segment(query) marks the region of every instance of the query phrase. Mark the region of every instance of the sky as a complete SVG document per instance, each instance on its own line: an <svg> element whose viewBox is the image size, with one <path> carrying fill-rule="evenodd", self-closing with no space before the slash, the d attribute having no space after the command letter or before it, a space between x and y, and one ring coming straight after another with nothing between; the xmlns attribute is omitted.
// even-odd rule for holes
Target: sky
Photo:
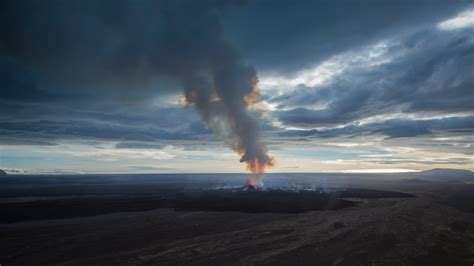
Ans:
<svg viewBox="0 0 474 266"><path fill-rule="evenodd" d="M240 173L246 171L233 140L242 134L274 158L274 165L268 172L403 172L442 168L474 169L474 2L457 0L434 1L350 1L134 1L130 0L106 1L6 1L0 2L0 168L12 173ZM260 91L260 98L248 105L246 95L253 96L254 89ZM196 91L214 95L201 105ZM228 131L229 124L239 124L238 133Z"/></svg>

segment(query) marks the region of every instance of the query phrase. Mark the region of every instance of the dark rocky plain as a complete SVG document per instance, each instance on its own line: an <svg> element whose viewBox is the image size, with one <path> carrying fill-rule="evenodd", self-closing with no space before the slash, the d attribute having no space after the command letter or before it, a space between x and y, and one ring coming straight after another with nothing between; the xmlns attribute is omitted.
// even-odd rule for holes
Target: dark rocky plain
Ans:
<svg viewBox="0 0 474 266"><path fill-rule="evenodd" d="M9 176L0 178L0 264L5 265L472 265L474 261L474 184L464 175L462 182L453 179L454 172L445 182L439 174L433 182L426 175L400 174L367 175L345 174L270 174L265 177L265 190L248 191L239 185L245 184L245 175L93 175L71 176Z"/></svg>

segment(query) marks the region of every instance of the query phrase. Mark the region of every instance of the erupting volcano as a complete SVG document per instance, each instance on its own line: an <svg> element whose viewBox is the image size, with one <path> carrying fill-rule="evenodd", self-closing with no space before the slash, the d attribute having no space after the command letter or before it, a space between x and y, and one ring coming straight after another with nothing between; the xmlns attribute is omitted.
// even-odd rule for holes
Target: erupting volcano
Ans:
<svg viewBox="0 0 474 266"><path fill-rule="evenodd" d="M248 178L246 184L246 189L249 190L256 190L258 189L257 185L253 179L252 178Z"/></svg>
<svg viewBox="0 0 474 266"><path fill-rule="evenodd" d="M273 158L269 156L266 154L266 150L265 149L262 153L261 158L257 158L253 160L247 161L245 160L243 155L240 161L241 162L246 162L247 164L247 168L246 166L247 171L251 172L252 176L249 179L255 187L256 188L263 185L261 178L262 178L262 174L264 173L267 168L273 166L274 162L273 163Z"/></svg>

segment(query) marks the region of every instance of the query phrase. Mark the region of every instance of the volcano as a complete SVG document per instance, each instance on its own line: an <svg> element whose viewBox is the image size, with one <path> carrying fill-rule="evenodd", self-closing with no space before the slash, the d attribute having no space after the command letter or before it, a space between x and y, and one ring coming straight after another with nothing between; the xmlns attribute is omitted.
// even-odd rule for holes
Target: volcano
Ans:
<svg viewBox="0 0 474 266"><path fill-rule="evenodd" d="M254 180L252 178L248 178L246 182L246 184L245 188L247 191L251 191L258 190L258 187Z"/></svg>

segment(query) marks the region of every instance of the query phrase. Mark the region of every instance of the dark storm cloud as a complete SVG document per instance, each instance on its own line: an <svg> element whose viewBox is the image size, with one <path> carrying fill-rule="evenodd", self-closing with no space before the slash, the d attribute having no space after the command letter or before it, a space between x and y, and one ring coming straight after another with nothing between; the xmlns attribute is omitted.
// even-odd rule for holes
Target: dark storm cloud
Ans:
<svg viewBox="0 0 474 266"><path fill-rule="evenodd" d="M346 136L354 136L379 134L384 135L390 138L415 137L435 133L448 133L471 134L474 132L474 116L467 117L458 117L438 119L420 120L409 120L395 119L377 123L373 123L362 125L350 125L342 127L323 130L293 130L277 131L276 134L281 136L290 137L317 137L328 138Z"/></svg>
<svg viewBox="0 0 474 266"><path fill-rule="evenodd" d="M25 113L18 115L22 119L8 120L1 115L2 121L0 121L0 142L8 144L15 143L21 140L25 140L25 143L34 143L27 140L34 140L40 144L46 141L51 141L65 139L87 139L120 140L150 141L183 140L210 139L211 131L203 125L197 121L197 117L192 110L171 108L146 112L130 113L100 114L92 112L77 112L58 109L66 113L64 116L58 115L53 116L53 113L46 111L42 118L38 115ZM172 117L178 117L180 121L172 121ZM45 107L39 107L44 113Z"/></svg>
<svg viewBox="0 0 474 266"><path fill-rule="evenodd" d="M432 29L411 34L398 40L392 40L389 44L384 56L388 58L393 57L390 62L374 66L352 66L339 77L329 84L315 88L309 88L302 85L288 93L268 100L287 109L276 111L277 118L286 125L309 127L322 126L332 126L350 123L369 117L377 115L389 115L393 113L417 113L421 112L442 115L453 113L474 111L474 95L472 91L474 87L474 76L471 72L474 68L474 40L471 29L452 32L443 32L436 29ZM311 104L326 103L325 108L313 109Z"/></svg>
<svg viewBox="0 0 474 266"><path fill-rule="evenodd" d="M361 1L355 0L343 0L289 1L285 0L277 1L268 0L264 1L250 1L239 10L235 12L227 12L223 20L228 38L240 49L247 60L256 66L262 72L272 72L284 75L307 67L327 58L336 53L374 42L381 38L411 30L414 26L419 27L433 24L465 8L468 2L461 0L446 1L442 0L428 1L416 1L370 0Z"/></svg>
<svg viewBox="0 0 474 266"><path fill-rule="evenodd" d="M215 39L219 38L220 27L217 15L217 8L223 5L216 2L206 1L195 2L191 1L89 1L69 2L50 0L48 1L2 1L0 19L0 55L12 61L38 77L37 81L50 90L90 90L96 95L100 90L122 98L148 96L179 88L173 80L175 76L194 68L203 67L208 63L209 53L215 52Z"/></svg>
<svg viewBox="0 0 474 266"><path fill-rule="evenodd" d="M203 1L196 3L189 1L84 1L72 2L54 1L2 1L0 11L0 105L3 137L13 135L17 138L51 138L88 137L110 139L186 139L209 134L209 129L202 125L192 110L159 106L134 105L136 101L150 103L154 98L171 93L175 95L180 92L181 86L177 81L186 71L203 70L207 67L210 53L216 52L215 41L221 35L217 12L218 7L229 4L225 2Z"/></svg>
<svg viewBox="0 0 474 266"><path fill-rule="evenodd" d="M39 89L34 78L18 64L8 58L4 58L0 57L0 99L11 101L29 101L50 100L50 97L55 97L52 95L44 92Z"/></svg>
<svg viewBox="0 0 474 266"><path fill-rule="evenodd" d="M434 119L417 121L403 120L390 120L384 123L373 124L373 127L380 127L380 130L374 130L374 132L380 132L393 138L402 137L411 137L439 132L454 132L471 134L474 130L474 116L468 117L458 117L439 119Z"/></svg>
<svg viewBox="0 0 474 266"><path fill-rule="evenodd" d="M41 120L39 121L11 122L1 122L2 134L29 134L33 136L42 136L53 139L56 138L74 138L89 137L103 139L116 139L139 140L155 140L164 139L168 140L185 139L193 139L198 136L179 132L171 132L155 128L149 128L135 127L123 125L114 125L92 122L84 122L76 121L64 122Z"/></svg>
<svg viewBox="0 0 474 266"><path fill-rule="evenodd" d="M391 1L301 1L294 3L287 1L254 1L235 6L231 1L131 1L127 0L109 1L77 1L73 3L55 0L33 1L2 1L0 11L0 55L18 65L19 69L35 77L36 86L49 90L89 90L97 96L99 91L105 92L109 97L117 97L123 100L143 99L181 88L175 81L176 75L198 67L204 68L211 64L209 54L216 54L216 57L227 58L229 53L223 54L222 45L214 40L220 40L224 34L219 20L222 16L225 28L225 37L231 40L249 60L263 66L271 66L271 71L281 68L301 68L335 52L380 38L381 33L408 27L413 23L422 24L453 13L464 5L464 1L414 1L409 4L401 4ZM424 15L418 16L422 10Z"/></svg>
<svg viewBox="0 0 474 266"><path fill-rule="evenodd" d="M85 1L70 3L59 1L1 1L0 9L0 111L2 143L46 143L63 138L144 139L174 139L195 137L204 131L196 125L198 118L192 111L162 106L143 108L134 102L150 104L154 97L176 90L177 84L166 77L165 65L171 69L177 67L177 62L183 58L182 53L173 54L170 50L179 45L176 38L168 38L174 32L165 32L169 21L166 17L180 10L180 3L147 1ZM190 8L200 17L205 10L214 8L208 3L203 3L204 9ZM201 129L196 133L191 130Z"/></svg>

